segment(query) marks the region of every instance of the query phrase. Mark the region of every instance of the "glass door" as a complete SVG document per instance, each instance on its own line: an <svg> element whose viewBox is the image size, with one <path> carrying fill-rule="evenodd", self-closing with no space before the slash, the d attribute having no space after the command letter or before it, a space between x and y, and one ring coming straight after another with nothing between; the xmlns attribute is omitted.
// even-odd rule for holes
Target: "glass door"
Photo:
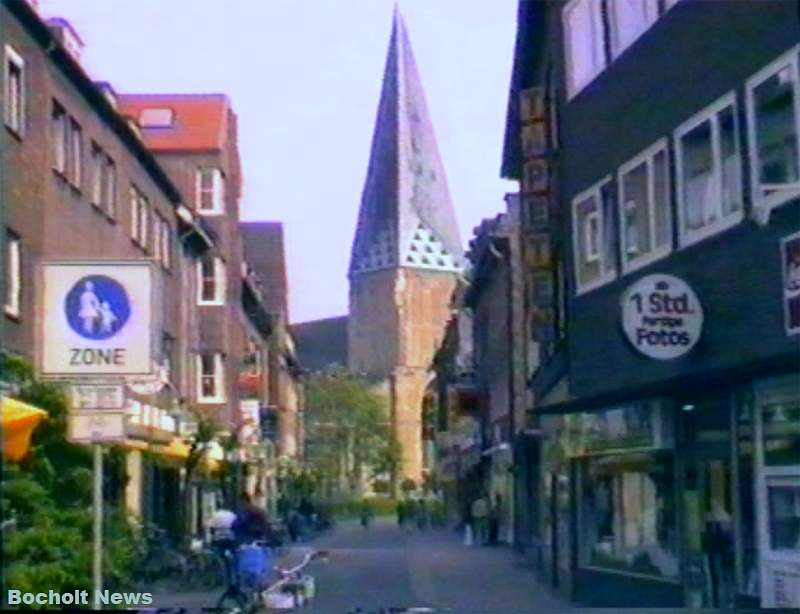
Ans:
<svg viewBox="0 0 800 614"><path fill-rule="evenodd" d="M800 378L790 377L765 381L756 386L757 478L757 497L762 607L800 608L800 385Z"/></svg>

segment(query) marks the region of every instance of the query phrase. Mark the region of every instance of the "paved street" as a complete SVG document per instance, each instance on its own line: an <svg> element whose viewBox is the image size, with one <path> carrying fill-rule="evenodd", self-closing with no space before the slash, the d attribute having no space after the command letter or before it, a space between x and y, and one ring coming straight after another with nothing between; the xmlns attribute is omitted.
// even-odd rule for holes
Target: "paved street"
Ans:
<svg viewBox="0 0 800 614"><path fill-rule="evenodd" d="M380 520L368 530L352 524L342 525L333 533L317 540L314 546L330 551L329 563L315 562L312 569L318 584L318 599L305 610L310 614L343 614L359 608L365 613L391 607L432 607L438 611L470 614L554 612L572 611L567 604L548 595L545 589L538 585L530 571L514 566L509 550L505 548L465 548L453 531L432 531L405 533L388 520Z"/></svg>

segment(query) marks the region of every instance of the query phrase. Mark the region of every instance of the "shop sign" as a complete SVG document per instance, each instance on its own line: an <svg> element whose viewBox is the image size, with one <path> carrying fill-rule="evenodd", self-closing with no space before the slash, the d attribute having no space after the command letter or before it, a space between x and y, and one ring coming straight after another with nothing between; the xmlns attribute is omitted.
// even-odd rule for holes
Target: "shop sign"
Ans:
<svg viewBox="0 0 800 614"><path fill-rule="evenodd" d="M627 289L622 298L622 327L627 338L636 350L648 357L661 360L668 360L682 356L691 350L700 338L703 324L703 309L693 289L682 280L671 275L655 274L643 277Z"/></svg>
<svg viewBox="0 0 800 614"><path fill-rule="evenodd" d="M113 409L122 409L125 404L125 396L123 384L115 385L96 384L86 385L72 385L72 406L74 410Z"/></svg>
<svg viewBox="0 0 800 614"><path fill-rule="evenodd" d="M152 268L147 261L96 262L50 262L43 264L44 299L42 306L42 375L50 376L150 375L153 370L153 331L158 328L154 322Z"/></svg>
<svg viewBox="0 0 800 614"><path fill-rule="evenodd" d="M125 422L126 414L122 411L74 411L69 414L68 433L68 440L77 443L99 443L125 440Z"/></svg>

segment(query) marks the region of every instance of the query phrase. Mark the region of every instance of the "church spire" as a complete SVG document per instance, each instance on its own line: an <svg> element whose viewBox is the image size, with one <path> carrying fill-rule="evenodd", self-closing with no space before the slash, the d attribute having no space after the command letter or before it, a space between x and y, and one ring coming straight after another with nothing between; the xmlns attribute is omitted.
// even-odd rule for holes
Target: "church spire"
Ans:
<svg viewBox="0 0 800 614"><path fill-rule="evenodd" d="M403 18L395 4L392 32L386 61L367 175L362 194L356 233L351 252L350 275L373 270L402 267L455 272L461 269L463 256L459 232L423 89Z"/></svg>

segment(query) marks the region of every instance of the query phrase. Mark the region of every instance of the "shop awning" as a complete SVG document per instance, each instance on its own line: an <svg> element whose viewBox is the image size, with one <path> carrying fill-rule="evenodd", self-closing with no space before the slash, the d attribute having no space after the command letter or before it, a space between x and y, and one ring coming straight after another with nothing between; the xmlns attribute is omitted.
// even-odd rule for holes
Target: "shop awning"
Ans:
<svg viewBox="0 0 800 614"><path fill-rule="evenodd" d="M11 461L19 461L26 455L29 449L32 433L42 420L49 416L46 411L20 401L6 397L2 399L3 455Z"/></svg>
<svg viewBox="0 0 800 614"><path fill-rule="evenodd" d="M152 452L167 457L180 460L187 459L191 448L178 439L173 439L169 445L153 444L151 448Z"/></svg>

